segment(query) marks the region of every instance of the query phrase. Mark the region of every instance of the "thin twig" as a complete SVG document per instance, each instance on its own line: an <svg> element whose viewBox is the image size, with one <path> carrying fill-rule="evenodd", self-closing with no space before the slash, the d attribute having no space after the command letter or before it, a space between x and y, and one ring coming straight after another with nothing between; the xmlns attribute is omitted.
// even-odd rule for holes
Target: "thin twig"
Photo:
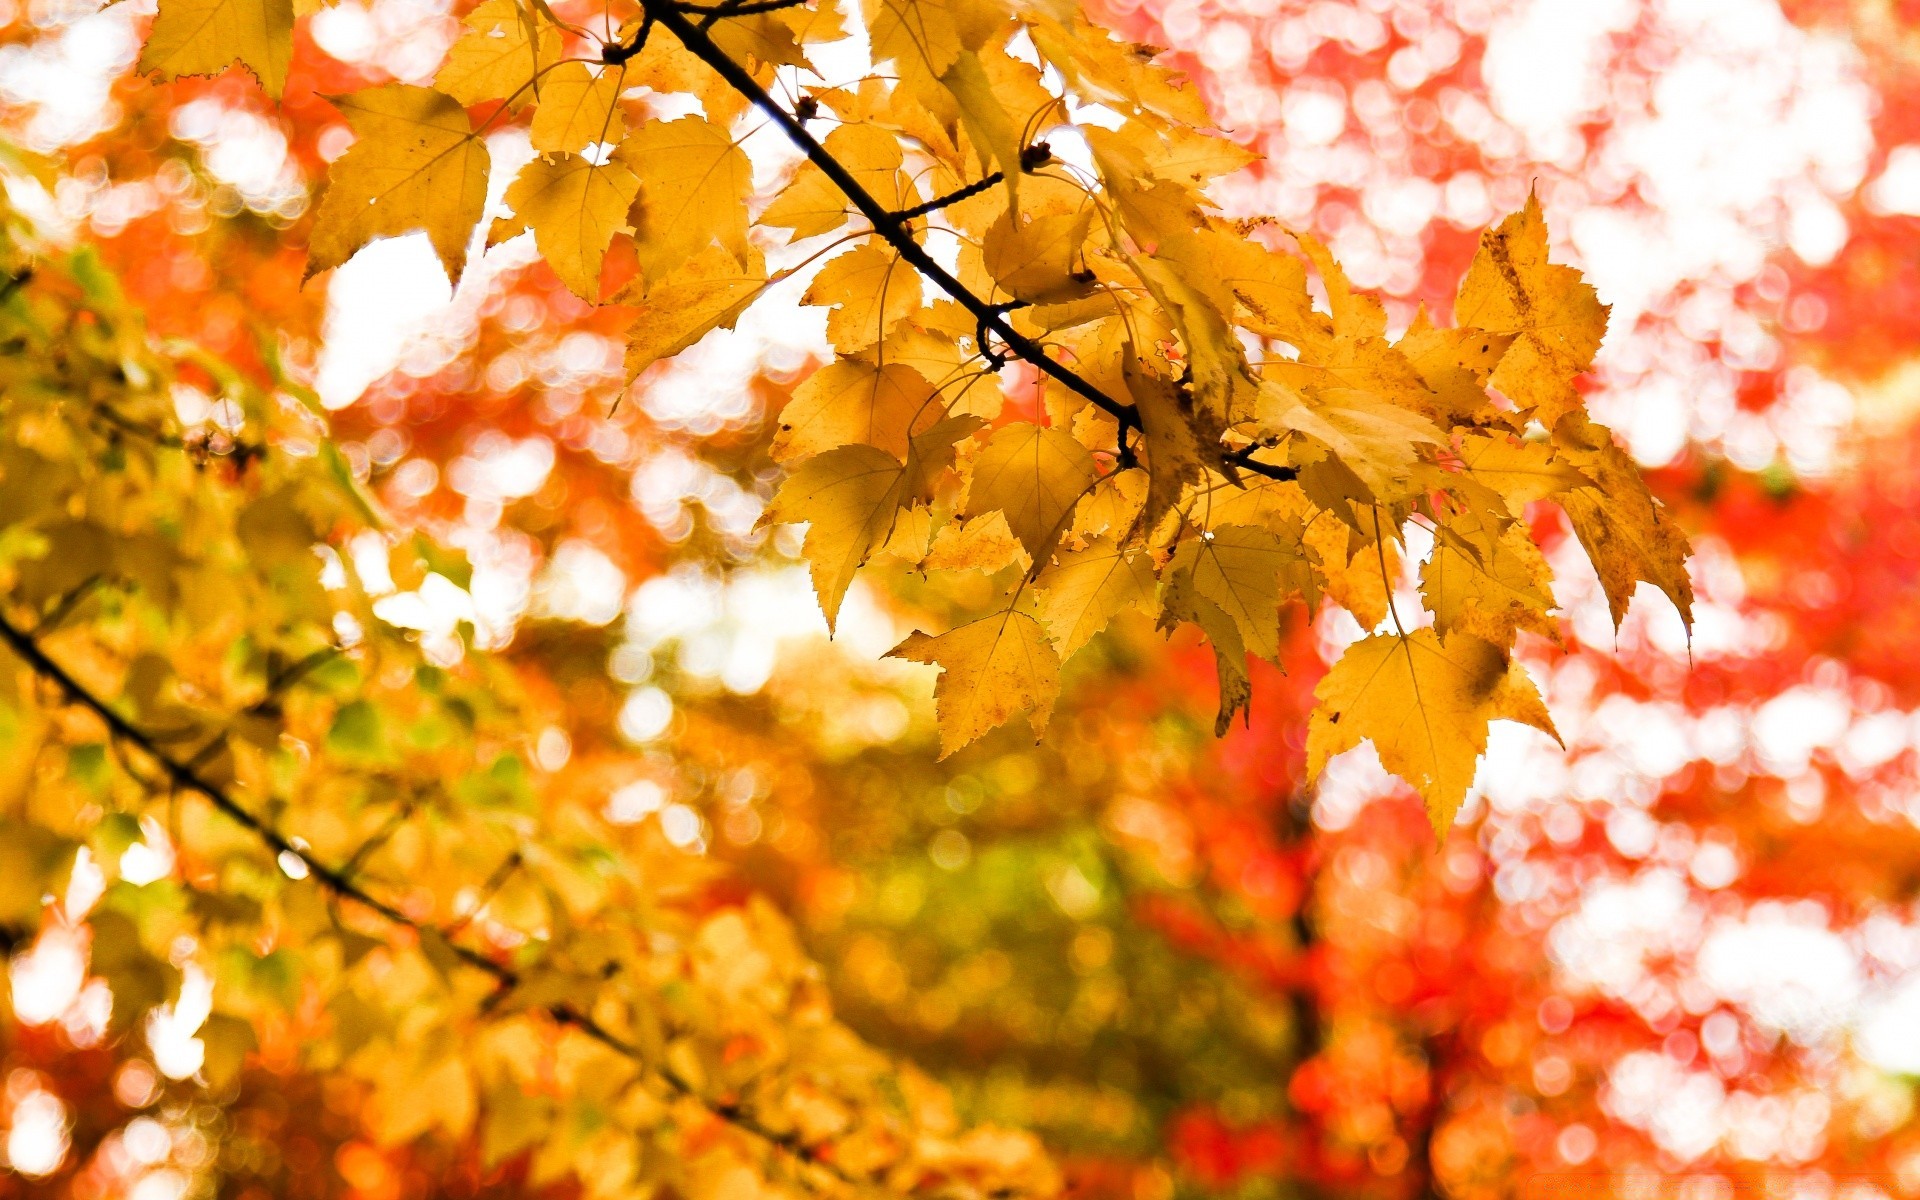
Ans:
<svg viewBox="0 0 1920 1200"><path fill-rule="evenodd" d="M950 193L915 207L893 213L895 219L903 223L932 213L985 192L1003 180L1004 173L997 170L977 181L962 187Z"/></svg>

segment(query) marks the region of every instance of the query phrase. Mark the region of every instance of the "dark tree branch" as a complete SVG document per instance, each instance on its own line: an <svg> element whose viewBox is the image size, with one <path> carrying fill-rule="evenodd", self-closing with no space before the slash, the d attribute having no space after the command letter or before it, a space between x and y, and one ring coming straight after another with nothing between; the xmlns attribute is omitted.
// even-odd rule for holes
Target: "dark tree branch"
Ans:
<svg viewBox="0 0 1920 1200"><path fill-rule="evenodd" d="M718 47L704 30L688 19L677 0L641 0L649 17L674 34L681 44L770 117L796 147L850 199L879 235L899 256L963 308L1007 349L1005 355L979 347L989 361L1010 356L1023 360L1121 422L1123 429L1137 423L1131 406L1117 402L1067 366L1050 357L1039 343L1014 329L999 307L974 294L919 246L905 222L871 195L838 160L759 84L747 70ZM1251 472L1278 479L1294 479L1294 470L1248 459L1243 465ZM1031 147L1037 162L1042 147Z"/></svg>
<svg viewBox="0 0 1920 1200"><path fill-rule="evenodd" d="M685 13L721 18L775 11L804 6L809 0L747 0L741 3L704 4L676 1L674 7Z"/></svg>
<svg viewBox="0 0 1920 1200"><path fill-rule="evenodd" d="M927 215L986 191L1003 180L1004 172L994 171L977 181L923 204L893 213L894 218L903 224L916 218Z"/></svg>
<svg viewBox="0 0 1920 1200"><path fill-rule="evenodd" d="M0 614L0 638L34 673L57 688L70 702L91 712L106 725L114 743L135 748L156 766L174 790L195 793L251 834L278 857L304 864L311 878L336 899L359 905L393 927L408 930L418 937L438 938L460 963L493 979L501 993L510 993L521 984L520 973L475 950L451 940L448 931L414 919L351 881L349 868L330 867L240 803L232 795L165 750L150 735L127 720L102 698L94 694L42 650L33 635ZM818 1147L803 1144L791 1135L772 1129L736 1106L710 1100L670 1068L651 1064L639 1049L575 1006L562 1002L545 1007L550 1019L573 1028L619 1054L648 1068L671 1095L694 1100L713 1116L801 1163L855 1188L871 1186L872 1181L855 1176L832 1162Z"/></svg>

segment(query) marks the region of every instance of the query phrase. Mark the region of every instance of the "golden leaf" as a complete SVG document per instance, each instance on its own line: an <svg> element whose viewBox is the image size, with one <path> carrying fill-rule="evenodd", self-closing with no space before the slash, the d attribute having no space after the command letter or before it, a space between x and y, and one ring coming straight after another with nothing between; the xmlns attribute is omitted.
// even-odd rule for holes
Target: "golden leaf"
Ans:
<svg viewBox="0 0 1920 1200"><path fill-rule="evenodd" d="M622 294L623 302L637 303L638 315L629 330L625 368L629 380L658 360L677 354L716 328L731 328L745 308L771 283L785 277L787 271L768 277L757 251L751 252L744 267L719 246L710 246L665 278L647 283L637 296Z"/></svg>
<svg viewBox="0 0 1920 1200"><path fill-rule="evenodd" d="M1251 680L1247 665L1247 653L1238 625L1217 603L1197 593L1191 572L1169 572L1162 585L1159 598L1161 606L1160 628L1170 630L1182 621L1193 623L1201 630L1214 653L1220 700L1215 726L1215 736L1224 735L1235 712L1249 709L1251 697Z"/></svg>
<svg viewBox="0 0 1920 1200"><path fill-rule="evenodd" d="M1455 306L1455 324L1514 337L1491 377L1491 384L1550 429L1564 415L1582 405L1572 380L1590 368L1604 335L1609 311L1575 269L1548 262L1547 228L1536 196L1530 194L1526 207L1483 235L1478 251L1460 287Z"/></svg>
<svg viewBox="0 0 1920 1200"><path fill-rule="evenodd" d="M1555 443L1570 462L1595 484L1565 493L1558 500L1599 575L1616 628L1626 614L1638 582L1647 581L1667 594L1690 629L1693 592L1685 563L1691 551L1686 536L1660 501L1653 497L1628 455L1614 444L1610 431L1579 413L1569 413L1554 429Z"/></svg>
<svg viewBox="0 0 1920 1200"><path fill-rule="evenodd" d="M809 522L802 547L830 632L834 628L841 603L858 567L888 539L899 511L921 498L933 474L951 460L955 442L978 428L976 418L949 418L912 440L905 464L876 446L847 445L804 461L787 477L763 514L760 524Z"/></svg>
<svg viewBox="0 0 1920 1200"><path fill-rule="evenodd" d="M889 656L942 667L934 692L943 758L1025 711L1036 737L1044 732L1060 690L1059 658L1038 620L1010 609L975 620L934 638L917 631L889 652Z"/></svg>
<svg viewBox="0 0 1920 1200"><path fill-rule="evenodd" d="M1043 304L1061 303L1085 296L1093 290L1092 279L1076 267L1094 212L1090 206L1073 213L1049 214L1016 223L1012 211L1003 214L987 231L983 245L984 265L1002 290L1016 299Z"/></svg>
<svg viewBox="0 0 1920 1200"><path fill-rule="evenodd" d="M1122 355L1123 376L1133 401L1146 446L1150 481L1144 511L1148 530L1154 530L1168 511L1177 505L1188 487L1201 481L1209 472L1233 474L1223 462L1219 443L1225 429L1213 413L1197 410L1187 392L1176 383L1158 376L1130 352Z"/></svg>
<svg viewBox="0 0 1920 1200"><path fill-rule="evenodd" d="M1352 376L1309 369L1294 375L1299 379L1325 378L1326 386L1311 385L1300 390L1271 378L1260 386L1260 425L1271 431L1290 430L1307 434L1324 444L1372 490L1376 499L1396 499L1402 494L1422 445L1442 443L1443 434L1428 418L1364 386L1352 386Z"/></svg>
<svg viewBox="0 0 1920 1200"><path fill-rule="evenodd" d="M1443 639L1431 629L1422 629L1407 635L1375 635L1350 645L1314 691L1319 705L1310 720L1307 745L1309 776L1317 776L1332 756L1371 740L1385 769L1409 782L1423 798L1435 833L1444 838L1473 779L1476 759L1485 750L1489 721L1500 718L1522 721L1558 738L1523 667L1511 662L1499 647L1462 633Z"/></svg>
<svg viewBox="0 0 1920 1200"><path fill-rule="evenodd" d="M1151 612L1155 600L1156 580L1150 555L1143 547L1125 545L1110 537L1099 537L1083 550L1061 552L1056 562L1037 579L1040 615L1050 630L1063 662L1129 607Z"/></svg>
<svg viewBox="0 0 1920 1200"><path fill-rule="evenodd" d="M1276 663L1279 655L1278 607L1284 596L1313 588L1307 560L1296 536L1291 544L1267 528L1229 524L1204 535L1180 543L1165 570L1166 577L1189 576L1192 593L1217 605L1237 626L1246 649Z"/></svg>
<svg viewBox="0 0 1920 1200"><path fill-rule="evenodd" d="M918 272L890 247L872 238L825 264L802 299L806 304L832 307L827 323L828 338L844 352L863 349L881 340L893 326L920 308L921 282Z"/></svg>
<svg viewBox="0 0 1920 1200"><path fill-rule="evenodd" d="M935 536L927 554L920 564L923 570L977 571L992 574L1017 563L1025 570L1031 561L1008 527L1004 513L996 510L960 523L949 523Z"/></svg>
<svg viewBox="0 0 1920 1200"><path fill-rule="evenodd" d="M900 182L904 153L897 135L882 127L866 124L841 124L828 133L822 145L852 175L858 184L884 204L904 205L908 200ZM854 210L848 197L813 162L803 162L780 194L758 219L761 225L791 229L796 240L820 235L841 228Z"/></svg>
<svg viewBox="0 0 1920 1200"><path fill-rule="evenodd" d="M622 155L640 178L641 190L634 221L636 251L643 273L650 279L670 272L716 241L741 262L746 260L747 199L752 192L751 163L723 129L696 115L669 121L648 121L622 143Z"/></svg>
<svg viewBox="0 0 1920 1200"><path fill-rule="evenodd" d="M1036 561L1045 561L1065 529L1067 516L1098 476L1093 458L1081 444L1060 430L1018 421L998 429L974 459L965 515L973 516L997 509L1005 512L1009 527Z"/></svg>
<svg viewBox="0 0 1920 1200"><path fill-rule="evenodd" d="M471 234L485 207L490 159L484 140L475 134L464 108L452 98L434 90L396 83L341 96L333 102L346 116L359 139L330 168L327 187L319 203L310 240L306 278L341 264L372 239L425 230L452 282L457 282L464 268Z"/></svg>
<svg viewBox="0 0 1920 1200"><path fill-rule="evenodd" d="M904 460L910 434L930 426L945 416L932 385L913 368L895 363L878 366L861 359L842 358L817 371L796 389L792 400L781 412L771 448L772 457L781 461L819 453L844 445L857 443L876 446Z"/></svg>
<svg viewBox="0 0 1920 1200"><path fill-rule="evenodd" d="M164 78L219 75L237 60L253 74L269 97L278 100L283 92L292 50L293 6L291 0L166 0L160 6L138 63L140 72L157 72Z"/></svg>
<svg viewBox="0 0 1920 1200"><path fill-rule="evenodd" d="M579 154L556 154L550 159L539 155L528 161L505 194L505 204L515 212L514 220L497 222L492 236L495 242L523 227L531 227L542 257L570 290L591 304L600 300L602 265L614 235L627 228L626 219L640 182L619 154L600 165Z"/></svg>
<svg viewBox="0 0 1920 1200"><path fill-rule="evenodd" d="M626 86L627 64L603 67L596 76L585 62L569 61L560 63L545 76L529 133L534 150L545 153L560 152L576 153L598 143L619 144L625 135L625 121L617 100Z"/></svg>
<svg viewBox="0 0 1920 1200"><path fill-rule="evenodd" d="M1474 512L1455 514L1436 527L1434 549L1421 571L1422 591L1436 630L1445 637L1459 630L1499 646L1510 646L1517 629L1525 628L1551 637L1555 631L1546 614L1553 608L1550 572L1543 556L1519 522L1500 524Z"/></svg>
<svg viewBox="0 0 1920 1200"><path fill-rule="evenodd" d="M1593 485L1593 481L1558 455L1548 443L1520 441L1497 434L1468 434L1461 438L1459 457L1469 477L1499 493L1514 516L1522 515L1526 504Z"/></svg>
<svg viewBox="0 0 1920 1200"><path fill-rule="evenodd" d="M435 88L466 105L514 97L515 106L534 96L533 82L542 70L559 59L561 46L560 30L543 22L536 22L537 40L517 0L484 0L465 17L466 31L454 44L434 79Z"/></svg>

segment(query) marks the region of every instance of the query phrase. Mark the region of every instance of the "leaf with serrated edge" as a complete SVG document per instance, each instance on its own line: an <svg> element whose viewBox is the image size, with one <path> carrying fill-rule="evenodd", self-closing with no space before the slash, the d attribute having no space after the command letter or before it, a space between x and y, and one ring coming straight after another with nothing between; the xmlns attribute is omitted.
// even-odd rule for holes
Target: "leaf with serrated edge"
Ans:
<svg viewBox="0 0 1920 1200"><path fill-rule="evenodd" d="M1128 608L1150 611L1155 601L1156 578L1150 556L1144 548L1123 546L1110 537L1096 538L1085 550L1060 552L1057 561L1036 580L1040 614L1051 632L1063 661L1071 656Z"/></svg>
<svg viewBox="0 0 1920 1200"><path fill-rule="evenodd" d="M1036 561L1044 561L1064 531L1068 514L1098 476L1093 458L1079 442L1060 430L1018 421L998 429L975 457L965 513L970 517L997 509L1005 512L1010 528Z"/></svg>
<svg viewBox="0 0 1920 1200"><path fill-rule="evenodd" d="M527 162L505 195L505 204L515 212L515 220L496 230L496 235L521 223L533 230L540 253L561 281L575 294L593 304L600 299L601 268L614 235L626 228L627 214L640 183L619 155L600 165L579 154L556 154L550 159L537 156Z"/></svg>
<svg viewBox="0 0 1920 1200"><path fill-rule="evenodd" d="M664 279L648 284L637 297L622 293L621 300L637 305L637 316L629 331L625 367L629 380L660 359L679 353L716 328L731 328L742 312L772 283L786 276L787 271L768 277L756 251L744 267L725 251L713 245Z"/></svg>
<svg viewBox="0 0 1920 1200"><path fill-rule="evenodd" d="M752 191L752 164L725 130L696 115L669 121L648 121L622 143L622 153L641 180L641 196L635 206L635 249L643 273L650 279L671 271L716 241L741 262L747 257L747 200Z"/></svg>
<svg viewBox="0 0 1920 1200"><path fill-rule="evenodd" d="M781 411L770 452L776 460L784 461L855 443L874 445L904 460L910 434L930 426L944 415L932 385L913 368L891 362L881 367L861 359L842 358L817 371L796 389L792 401Z"/></svg>
<svg viewBox="0 0 1920 1200"><path fill-rule="evenodd" d="M545 77L528 134L535 150L545 153L578 152L597 143L618 144L625 135L625 121L617 101L626 84L627 64L603 67L597 76L586 63L570 61L559 64Z"/></svg>
<svg viewBox="0 0 1920 1200"><path fill-rule="evenodd" d="M1476 760L1485 749L1489 722L1500 717L1531 724L1556 737L1530 678L1498 647L1462 633L1443 640L1434 630L1421 629L1407 635L1379 634L1350 645L1314 691L1319 704L1310 721L1307 746L1309 776L1317 777L1331 757L1371 740L1385 769L1410 783L1423 798L1436 835L1444 838L1473 779Z"/></svg>
<svg viewBox="0 0 1920 1200"><path fill-rule="evenodd" d="M455 42L434 79L434 87L466 105L514 97L516 105L534 97L533 80L560 57L561 31L543 22L538 23L538 41L530 40L528 26L515 0L485 0L465 17L466 32Z"/></svg>
<svg viewBox="0 0 1920 1200"><path fill-rule="evenodd" d="M336 98L333 103L344 113L359 139L331 166L310 239L306 277L342 264L370 240L425 230L451 280L457 282L465 265L471 234L485 207L490 159L484 140L476 135L464 108L455 99L430 89L395 83Z"/></svg>
<svg viewBox="0 0 1920 1200"><path fill-rule="evenodd" d="M159 73L163 78L219 75L237 60L256 77L268 97L278 100L283 92L292 51L293 7L291 0L165 0L160 5L139 61L139 71Z"/></svg>
<svg viewBox="0 0 1920 1200"><path fill-rule="evenodd" d="M941 666L942 672L934 687L943 758L1025 711L1036 737L1044 732L1060 690L1059 658L1038 621L1026 614L1009 610L984 617L933 638L917 631L889 652L888 656Z"/></svg>

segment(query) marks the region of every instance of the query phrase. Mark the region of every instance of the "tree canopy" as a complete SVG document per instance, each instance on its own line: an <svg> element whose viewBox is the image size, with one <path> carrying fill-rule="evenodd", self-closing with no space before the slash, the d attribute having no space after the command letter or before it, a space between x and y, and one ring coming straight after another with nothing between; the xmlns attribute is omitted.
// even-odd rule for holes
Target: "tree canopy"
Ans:
<svg viewBox="0 0 1920 1200"><path fill-rule="evenodd" d="M1494 832L1450 837L1498 719L1562 738L1536 675L1570 639L1550 567L1578 547L1618 631L1641 582L1666 595L1691 636L1695 598L1683 523L1587 402L1610 311L1561 251L1536 192L1486 224L1455 274L1414 308L1354 284L1319 231L1221 208L1218 183L1259 167L1182 74L1069 2L485 1L460 15L428 77L343 69L315 49L317 14L288 0L160 0L128 87L182 138L184 105L237 96L294 130L288 155L325 176L308 213L256 211L242 232L172 224L207 262L181 270L151 245L79 245L26 196L58 196L67 168L22 149L7 153L0 409L1 740L0 921L21 977L72 951L99 988L59 1019L77 1045L118 1047L244 1114L266 1072L352 1094L350 1127L322 1133L351 1188L361 1137L383 1163L446 1146L488 1186L735 1200L765 1192L1051 1195L1066 1187L1158 1200L1174 1185L1158 1163L1115 1182L1084 1163L1151 1123L1189 1188L1291 1173L1312 1189L1407 1179L1409 1158L1456 1196L1510 1190L1516 1168L1492 1124L1532 1039L1567 1031L1519 920L1494 913ZM647 486L633 405L716 333L779 307L816 312L826 359L755 375L768 420L674 461L699 479L709 528L632 548ZM619 637L548 587L542 620L496 622L477 600L504 547L459 527L435 481L484 470L456 415L508 440L552 427L540 481L484 500L546 533L590 518L642 586ZM419 233L472 313L468 345L351 409L316 392L311 300L373 243ZM770 704L666 678L672 586L713 607L769 546L801 560L826 629L843 642L884 634L886 662L821 659ZM1316 842L1299 804L1335 758L1364 745L1421 800L1425 823L1391 820L1354 856ZM1052 1100L967 1071L969 1047L1069 1081ZM1600 1064L1638 1044L1602 1005L1576 1057ZM1218 750L1172 720L1200 669ZM901 679L930 693L931 735L902 743ZM1484 997L1420 1009L1446 971L1482 975ZM988 795L1009 806L992 850L959 831ZM214 317L165 302L196 289L232 301ZM1380 970L1383 1006L1341 998ZM117 167L150 151L130 136L109 150ZM910 868L888 856L936 824ZM1312 1136L1276 1133L1278 1104Z"/></svg>

